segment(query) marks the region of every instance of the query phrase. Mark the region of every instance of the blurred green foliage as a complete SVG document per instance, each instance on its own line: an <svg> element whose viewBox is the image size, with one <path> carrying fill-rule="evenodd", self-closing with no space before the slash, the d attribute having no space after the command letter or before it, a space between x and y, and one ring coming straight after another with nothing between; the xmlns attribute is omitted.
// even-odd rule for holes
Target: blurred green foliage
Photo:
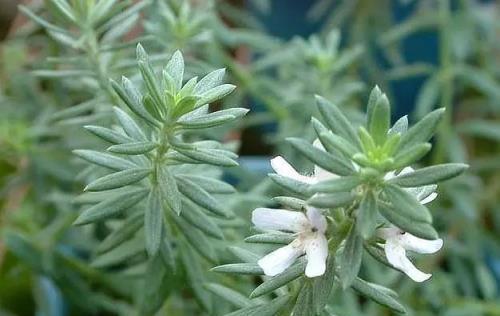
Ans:
<svg viewBox="0 0 500 316"><path fill-rule="evenodd" d="M137 81L135 46L140 41L148 50L153 67L164 66L175 51L182 50L186 63L186 78L203 75L215 69L227 67L226 81L236 85L239 89L211 107L218 109L259 104L265 111L250 112L240 124L205 130L187 136L193 141L208 138L223 141L225 146L237 148L248 132L262 131L261 126L274 123L277 130L258 137L258 146L268 146L309 171L313 168L284 142L285 137L299 136L313 141L314 134L309 122L315 113L314 94L319 94L340 105L348 118L361 123L364 101L375 82L391 95L390 82L425 75L409 121L414 121L440 106L448 109L434 141L434 148L421 165L449 162L467 162L471 167L467 174L440 186L440 198L433 204L435 224L446 245L438 255L420 260L425 270L433 271L433 280L418 285L396 272L366 260L361 269L363 278L394 289L407 307L408 315L479 316L500 315L499 293L500 239L500 52L500 9L498 3L467 0L409 0L415 8L410 16L396 23L391 15L392 1L317 0L308 15L310 19L323 19L322 30L306 39L298 38L286 41L272 37L248 10L225 1L191 1L169 0L123 1L49 0L20 8L21 13L31 18L1 44L0 92L0 315L148 315L159 309L158 315L221 315L245 304L256 280L249 277L232 278L207 271L214 264L200 259L200 254L189 245L179 258L175 275L151 262L146 268L142 247L124 241L108 259L98 255L98 245L125 220L83 227L71 226L82 208L74 200L95 171L71 154L71 150L82 148L104 149L103 144L83 129L84 125L114 126L112 106L120 103L107 78L118 80L123 74ZM225 241L214 243L219 263L229 262L239 255L228 245L236 245L248 234L250 210L266 203L280 190L264 176L239 166L226 172L237 181L238 194L218 199L237 214L236 219L219 224L224 228ZM390 315L389 310L336 287L324 315ZM407 62L401 46L406 39L423 31L439 34L439 63ZM244 294L236 307L222 299L229 288ZM249 1L264 14L271 6L268 0ZM222 173L218 168L212 175L220 179ZM380 55L389 66L381 67ZM62 305L53 297L62 297Z"/></svg>

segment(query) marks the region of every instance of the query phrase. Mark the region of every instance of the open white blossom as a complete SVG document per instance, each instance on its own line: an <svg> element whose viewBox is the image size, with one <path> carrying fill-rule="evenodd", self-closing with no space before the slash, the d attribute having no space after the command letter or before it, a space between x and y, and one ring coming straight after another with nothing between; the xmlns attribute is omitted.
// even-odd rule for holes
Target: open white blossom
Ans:
<svg viewBox="0 0 500 316"><path fill-rule="evenodd" d="M396 227L391 227L389 228L381 228L377 230L377 235L385 240L384 248L386 257L390 264L404 273L409 277L416 282L422 282L427 280L433 275L418 270L411 261L407 258L406 253L407 250L423 254L431 254L440 250L443 245L443 239L429 240L422 239L403 231Z"/></svg>
<svg viewBox="0 0 500 316"><path fill-rule="evenodd" d="M326 261L328 254L328 244L325 234L327 227L326 219L317 208L308 207L306 214L300 212L281 209L261 208L255 209L252 214L252 222L258 228L266 230L287 231L295 233L297 237L289 244L270 253L259 260L258 264L267 276L274 276L282 272L287 268L292 265L294 261L305 253L307 261L305 275L310 278L323 275L326 269Z"/></svg>
<svg viewBox="0 0 500 316"><path fill-rule="evenodd" d="M422 239L403 231L396 227L382 228L377 230L377 235L385 240L384 248L387 259L391 265L400 270L407 275L413 280L417 282L422 282L429 279L431 275L418 270L406 256L406 250L412 251L423 254L431 254L439 251L442 247L443 243L443 239L429 240ZM419 200L421 204L426 204L434 200L437 196L436 189L437 185L428 185L424 186L411 188L406 188L407 191L415 196ZM406 174L414 172L414 168L406 167L398 174ZM383 177L387 180L395 177L395 172L389 172Z"/></svg>
<svg viewBox="0 0 500 316"><path fill-rule="evenodd" d="M384 249L389 263L406 274L412 279L417 282L422 282L430 278L431 275L418 270L406 256L406 250L427 254L434 253L440 250L443 244L442 239L431 240L427 240L416 237L393 226L389 228L381 228L377 230L377 235L385 240ZM259 265L263 268L266 275L274 275L280 273L305 251L305 246L299 237L287 246L279 249L260 260ZM281 156L277 156L271 160L271 166L277 174L305 183L312 184L331 179L337 178L339 176L316 166L314 168L314 173L309 176L303 175L298 172ZM437 185L428 185L424 186L411 188L405 188L405 190L413 195L419 200L421 204L426 204L434 200L437 196L436 189ZM415 171L412 167L407 167L397 174L393 171L386 173L383 179L388 180L398 175L407 174ZM292 225L291 215L274 213L276 222L289 223L284 225ZM300 218L301 223L305 218L302 213L279 210L273 210L278 211L289 212ZM320 142L317 140L313 143L317 148L324 149ZM276 230L287 230L298 232L299 230L289 228L287 229L282 227ZM254 212L254 217L257 210L271 210L269 209L257 209ZM360 168L353 162L355 169ZM327 254L325 249L325 260ZM259 227L255 221L253 222Z"/></svg>

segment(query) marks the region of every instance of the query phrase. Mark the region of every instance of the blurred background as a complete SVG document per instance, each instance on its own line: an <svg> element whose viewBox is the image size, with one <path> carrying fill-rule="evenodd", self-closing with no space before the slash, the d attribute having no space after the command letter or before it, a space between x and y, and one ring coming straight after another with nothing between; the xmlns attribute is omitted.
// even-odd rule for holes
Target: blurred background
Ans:
<svg viewBox="0 0 500 316"><path fill-rule="evenodd" d="M434 149L421 163L465 162L472 166L467 174L440 186L438 199L432 206L435 224L445 241L445 248L437 256L422 259L422 268L433 272L431 281L418 285L367 260L362 269L366 278L395 289L409 308L409 315L477 316L500 315L500 2L492 0L270 0L226 1L181 0L123 1L121 9L107 20L124 22L94 38L100 55L57 33L62 28L73 34L86 34L53 10L49 0L22 1L31 11L18 10L19 1L0 0L0 277L0 315L125 315L134 305L133 299L115 288L134 285L138 275L115 266L94 267L90 264L97 241L104 238L107 229L72 228L71 223L79 207L72 200L82 190L85 169L71 157L71 150L94 143L82 130L83 125L108 120L109 100L105 93L107 79L133 72L135 43L142 42L161 63L178 48L186 55L189 74L204 73L211 69L227 67L228 81L238 86L237 92L217 107L237 105L252 109L243 124L211 131L206 136L235 143L240 155L241 167L227 171L223 176L236 185L241 194L227 202L240 210L243 217L254 207L271 196L272 188L266 179L269 157L279 153L306 169L310 168L283 140L288 136L314 137L309 123L314 111L314 94L319 94L338 104L355 121L361 121L369 91L376 84L387 93L394 109L393 119L408 114L411 123L437 107L447 107L446 116L434 140ZM332 315L391 315L388 310L360 299L352 293L338 291ZM163 311L173 316L189 295L175 298ZM124 18L116 18L130 6L142 5ZM234 234L245 236L247 227ZM200 315L194 306L191 315Z"/></svg>

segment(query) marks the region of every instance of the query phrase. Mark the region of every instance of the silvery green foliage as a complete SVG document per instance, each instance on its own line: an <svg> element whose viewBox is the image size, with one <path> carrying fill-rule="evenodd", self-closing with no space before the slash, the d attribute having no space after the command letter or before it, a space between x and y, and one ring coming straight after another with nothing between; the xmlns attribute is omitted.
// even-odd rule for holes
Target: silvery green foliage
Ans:
<svg viewBox="0 0 500 316"><path fill-rule="evenodd" d="M86 200L95 195L100 202L84 211L76 221L79 225L91 223L115 216L124 212L142 201L146 203L144 215L144 227L146 247L150 256L155 256L163 243L170 243L163 235L168 236L168 226L163 223L173 221L170 217L182 215L183 204L191 205L193 203L215 216L229 217L232 215L209 193L231 193L234 189L229 185L198 173L191 172L183 165L202 164L230 167L237 165L235 154L223 148L222 144L214 141L189 142L185 138L186 132L194 131L224 124L240 118L248 112L244 109L236 108L208 113L208 105L222 98L234 90L235 86L221 83L224 73L223 69L213 71L198 81L196 77L188 80L183 86L184 60L180 51L176 51L163 70L161 80L153 70L147 54L139 43L137 47L137 60L146 91L142 94L128 78L123 77L121 84L112 81L111 85L122 101L141 123L118 107L113 108L120 128L112 129L96 126L86 126L87 130L106 141L110 144L105 153L88 150L74 150L75 154L92 163L109 169L114 172L94 180L84 188L89 193L79 199ZM187 219L210 235L222 239L222 233L208 216L198 220L192 216Z"/></svg>
<svg viewBox="0 0 500 316"><path fill-rule="evenodd" d="M97 249L98 255L94 261L94 266L110 267L135 257L145 251L147 255L145 277L160 270L167 274L169 270L177 270L176 261L181 259L195 293L206 309L211 309L199 283L203 276L202 267L195 269L202 261L199 255L214 263L218 260L214 239L224 239L220 223L234 215L215 195L235 193L232 186L215 178L216 174L210 167L199 168L195 165L231 167L237 165L235 154L216 141L190 141L187 136L191 133L237 120L247 113L246 109L234 108L208 113L208 106L234 91L235 86L223 83L224 69L212 71L198 81L197 77L184 81L184 60L180 51L176 51L161 72L161 77L154 72L147 53L139 43L137 47L137 61L145 91L141 93L128 78L123 77L121 83L112 81L111 85L130 112L115 107L114 110L118 126L111 128L96 126L85 126L87 130L110 144L105 152L82 149L73 151L77 156L109 171L90 182L85 188L86 193L76 199L85 206L74 224L81 225L101 222L114 218L122 218L118 225L102 242Z"/></svg>
<svg viewBox="0 0 500 316"><path fill-rule="evenodd" d="M52 120L67 126L79 126L83 123L95 122L100 120L109 118L111 105L118 101L112 91L108 78L117 76L129 71L135 62L127 58L139 40L147 41L147 38L136 38L131 42L123 41L124 36L139 24L139 18L142 10L150 5L150 1L118 1L110 0L88 1L83 0L71 1L49 0L45 9L37 14L31 8L23 5L19 7L20 11L44 29L48 36L60 45L61 55L47 58L44 68L35 70L33 74L40 78L48 80L57 80L66 88L72 91L81 92L85 90L91 93L92 97L71 107L53 114Z"/></svg>
<svg viewBox="0 0 500 316"><path fill-rule="evenodd" d="M280 42L255 31L258 26L248 13L221 2L197 1L112 1L50 0L43 6L32 5L30 17L44 28L28 28L28 37L13 38L16 45L2 47L2 85L0 139L1 205L1 226L6 247L0 247L0 301L12 305L17 287L35 295L39 314L51 315L48 279L62 292L66 305L85 313L154 314L163 303L162 312L193 314L224 315L230 307L242 309L232 315L291 313L298 315L314 312L328 298L323 315L387 315L387 308L378 308L377 303L414 314L478 315L497 312L495 281L484 257L496 248L498 169L497 145L498 60L495 45L495 8L462 0L452 11L445 2L416 1L421 10L397 24L392 23L387 1L335 1L344 10L322 10L333 14L322 35L283 44L294 59L280 51L274 61L272 52ZM326 261L328 268L320 281L305 276L306 258L300 258L282 278L262 276L265 281L252 292L255 280L217 272L241 272L252 276L264 272L258 262L273 250L294 242L297 235L279 231L259 231L246 239L247 246L236 245L251 223L215 216L191 199L182 197L183 212L177 217L167 210L161 234L172 233L172 257L162 246L153 257L158 234L146 234L145 229L158 232L158 214L145 207L158 202L148 196L117 215L89 225L71 226L78 214L102 202L108 193L131 193L110 206L111 212L148 192L152 177L147 158L157 151L155 114L164 119L161 113L127 106L127 81L116 84L107 80L125 74L145 98L148 89L141 79L132 51L138 41L146 42L156 74L179 45L188 60L185 78L224 66L228 67L229 82L237 83L239 98L225 98L225 105L238 104L250 96L266 105L267 111L254 117L253 123L276 121L282 132L277 139L292 135L309 139L320 138L322 132L304 136L302 128L330 133L328 121L310 101L314 92L339 105L354 127L363 120L352 114L351 106L359 103L354 92L361 86L354 78L359 71L381 84L419 74L431 74L417 101L417 117L424 117L437 104L446 105L443 122L433 142L438 147L421 164L470 161L472 172L441 185L431 227L427 213L413 220L417 234L433 234L432 227L437 227L448 248L421 268L434 274L433 281L422 285L371 260L370 256L391 265L381 247L391 235L389 222L404 227L401 217L384 209L391 186L413 185L408 168L395 167L396 155L382 156L369 123L358 135L365 140L345 162L353 162L370 177L382 173L389 189L374 195L349 174L336 183L309 183L314 176L295 174L306 183L290 181L290 174L272 175L274 181L300 192L275 197L273 206L299 213L315 204L328 219L327 238L340 241L336 258L357 258L361 235L363 243L362 277L353 280L352 291L341 288L355 273L336 273L349 263ZM168 166L177 185L184 177L199 185L225 209L243 213L275 190L264 183L255 187L241 186L247 192L234 198L231 187L220 181L221 168L198 164L179 153ZM397 45L412 34L428 28L439 30L444 44L438 47L444 51L438 67L421 63L411 64L401 58ZM329 85L313 79L331 72L336 61L358 56L357 44L369 41L382 50L392 69L382 70L365 51L342 71L335 73ZM121 179L132 182L148 173L145 178L122 188L96 192L115 181L90 184L88 192L73 200L73 194L81 192L81 180L88 182L123 170L132 170ZM129 116L146 136L144 140L132 141L117 118L122 112ZM191 144L214 134L213 129L182 129L182 141ZM242 67L231 54L242 45L251 52L265 53ZM122 33L144 20L145 33L126 42ZM343 42L355 50L337 49L334 27L345 29ZM80 165L71 164L69 148L86 148L75 153L98 164L88 164L76 157ZM172 23L158 23L154 16L168 9L173 16ZM90 24L89 12L107 12L106 21ZM96 137L81 127L89 124L92 132L106 133L116 144ZM42 47L41 58L19 54L34 47ZM359 206L355 208L331 206L346 201ZM405 130L404 117L391 130ZM239 262L207 270L220 262L234 262L236 257ZM279 69L279 77L270 77L267 69ZM335 227L345 216L352 220L342 227ZM355 188L323 192L338 185ZM239 29L230 29L221 20L230 20ZM295 139L289 143L302 148L305 142ZM425 152L429 146L422 143L415 154ZM63 16L78 13L77 23ZM22 69L34 69L37 77L33 78ZM117 36L109 35L103 24L111 27ZM337 157L339 151L326 148L328 153ZM358 292L373 300L358 300ZM111 26L132 12L130 19ZM311 113L319 119L308 125ZM19 305L29 305L24 294ZM421 195L426 191L404 188ZM349 94L347 103L337 97ZM81 164L91 165L79 173ZM73 130L59 128L69 123ZM426 173L439 175L432 167ZM296 111L288 111L293 100ZM211 146L215 143L203 141L199 144ZM54 107L66 109L54 114ZM222 231L227 240L219 240Z"/></svg>
<svg viewBox="0 0 500 316"><path fill-rule="evenodd" d="M302 176L280 157L273 159L272 164L277 174L270 174L271 179L293 195L276 197L275 201L288 211L277 209L255 209L252 220L257 227L263 231L246 239L247 242L279 245L279 249L259 260L260 255L241 257L242 262L214 267L215 272L270 276L252 292L251 297L267 295L278 289L285 289L271 303L255 304L228 315L247 315L251 313L271 316L279 311L284 315L319 315L328 303L333 287L337 284L345 290L351 287L362 295L397 312L404 313L405 309L394 292L380 285L370 283L358 277L364 252L388 266L403 272L419 283L431 277L417 270L405 256L405 249L428 254L441 249L442 242L432 224L432 216L425 204L435 198L436 183L455 177L467 169L467 165L458 163L440 164L415 170L409 167L428 153L431 148L430 141L445 109L433 111L409 129L406 116L390 127L390 104L385 94L376 86L370 94L365 124L356 129L337 106L317 95L317 106L322 121L314 118L312 122L318 141L313 145L299 138L288 138L289 143L316 166L313 176ZM324 246L310 234L319 234L326 236L327 242ZM310 224L302 223L302 212L306 212Z"/></svg>
<svg viewBox="0 0 500 316"><path fill-rule="evenodd" d="M254 63L255 73L262 75L262 84L255 86L263 94L260 98L264 105L268 107L268 115L279 121L279 131L271 138L279 144L286 137L301 135L312 135L312 130L308 124L312 116L317 114L317 108L310 106L304 106L314 101L313 96L319 94L332 101L343 105L348 111L350 117L362 116L359 112L355 110L356 103L355 99L364 88L364 84L358 80L354 70L359 59L363 56L364 50L363 45L355 45L351 47L340 49L341 34L339 30L334 29L323 35L315 34L306 39L296 37L258 59ZM274 74L271 78L269 74ZM284 151L288 147L283 147Z"/></svg>

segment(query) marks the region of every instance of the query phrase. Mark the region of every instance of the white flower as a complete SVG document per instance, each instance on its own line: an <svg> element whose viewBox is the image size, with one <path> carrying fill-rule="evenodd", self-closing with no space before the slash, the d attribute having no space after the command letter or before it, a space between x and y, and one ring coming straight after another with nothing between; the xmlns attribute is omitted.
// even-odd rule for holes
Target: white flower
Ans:
<svg viewBox="0 0 500 316"><path fill-rule="evenodd" d="M431 254L440 250L443 245L443 239L427 240L416 237L395 227L391 227L389 228L381 228L377 230L377 235L385 240L384 248L386 257L390 264L404 273L409 277L416 282L422 282L427 280L433 275L419 271L406 256L406 250L424 254Z"/></svg>
<svg viewBox="0 0 500 316"><path fill-rule="evenodd" d="M430 278L431 275L418 270L406 256L406 250L424 254L430 254L439 251L442 247L443 243L443 239L429 240L422 239L403 231L396 227L382 228L377 230L378 236L386 240L384 246L386 257L390 264L403 272L416 282L422 282ZM406 188L405 190L415 196L421 204L426 204L434 200L437 196L436 189L437 185L428 185L420 187ZM399 174L406 174L414 172L414 168L406 167ZM383 179L388 180L396 176L394 172L388 172Z"/></svg>
<svg viewBox="0 0 500 316"><path fill-rule="evenodd" d="M302 175L298 172L281 156L277 156L271 160L271 165L274 171L279 175L293 179L304 183L313 184L338 177L338 175L332 173L325 170L318 166L314 165L314 171L313 175L309 176ZM315 140L313 145L318 148L324 150L324 148L319 140Z"/></svg>
<svg viewBox="0 0 500 316"><path fill-rule="evenodd" d="M305 272L306 276L311 278L323 275L326 269L326 261L328 254L328 244L325 234L327 226L326 219L317 208L307 207L307 216L301 212L292 211L280 209L262 208L255 209L252 214L252 221L256 227L265 230L288 231L295 233L297 237L289 244L270 253L259 260L258 264L267 276L274 276L282 272L287 268L292 265L294 261L305 253L307 261Z"/></svg>

